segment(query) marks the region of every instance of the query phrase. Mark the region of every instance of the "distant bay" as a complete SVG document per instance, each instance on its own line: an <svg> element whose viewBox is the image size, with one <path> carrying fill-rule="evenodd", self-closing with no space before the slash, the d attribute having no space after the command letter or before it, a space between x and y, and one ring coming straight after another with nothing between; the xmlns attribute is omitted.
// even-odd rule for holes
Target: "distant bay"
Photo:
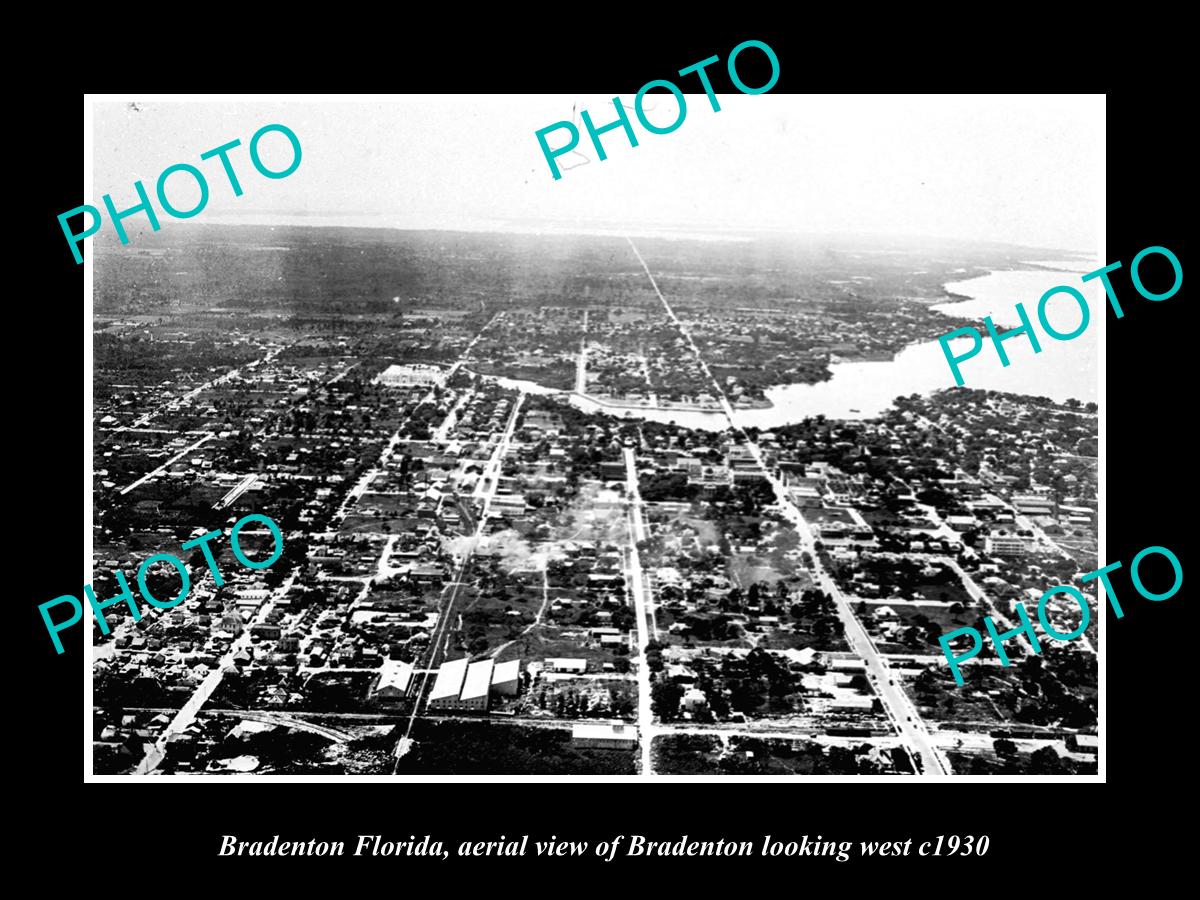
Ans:
<svg viewBox="0 0 1200 900"><path fill-rule="evenodd" d="M962 365L966 387L1043 397L1059 402L1072 398L1084 403L1098 401L1097 319L1107 308L1092 289L1082 290L1078 273L1040 269L996 271L980 277L945 285L948 291L971 299L940 304L932 308L949 316L979 319L990 314L998 325L1019 326L1014 303L1022 302L1037 330L1042 352L1036 355L1024 334L1004 342L1011 364L1004 368L987 340L980 354ZM956 385L938 340L906 346L891 361L858 361L834 363L830 380L814 384L792 384L769 387L765 392L772 408L734 411L738 425L766 430L821 415L831 419L865 419L880 416L898 396L923 395ZM1089 300L1093 321L1081 336L1065 343L1048 338L1036 323L1037 302L1047 289L1063 284L1079 288ZM628 416L704 430L722 430L729 425L723 413L641 408L627 411ZM582 411L620 416L623 412L575 394L545 388L530 382L496 378L501 384L533 393L562 395ZM1057 298L1048 312L1052 326L1068 332L1078 323L1078 308L1069 299ZM958 354L971 345L969 338L959 338L951 346Z"/></svg>

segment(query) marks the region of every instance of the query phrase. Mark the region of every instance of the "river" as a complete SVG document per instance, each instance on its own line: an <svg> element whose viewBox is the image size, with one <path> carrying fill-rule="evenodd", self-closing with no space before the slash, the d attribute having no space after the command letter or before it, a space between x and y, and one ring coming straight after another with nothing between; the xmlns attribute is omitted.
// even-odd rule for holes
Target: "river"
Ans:
<svg viewBox="0 0 1200 900"><path fill-rule="evenodd" d="M1098 400L1097 323L1106 310L1102 292L1081 285L1078 272L1042 270L997 271L971 280L946 284L947 290L972 299L941 304L933 308L948 315L977 319L990 314L998 325L1019 325L1013 304L1022 302L1035 327L1042 350L1036 355L1023 334L1004 342L1011 364L1004 368L987 340L980 354L961 365L966 387L1046 397L1059 402L1072 398L1085 402ZM793 384L770 387L765 392L772 408L734 411L738 425L755 426L764 430L819 415L839 419L863 419L877 416L890 407L897 396L924 395L956 384L938 340L906 346L890 361L839 362L831 366L832 378L818 384ZM1089 298L1093 321L1079 338L1064 342L1049 338L1037 322L1037 301L1046 290L1057 285L1074 286ZM580 395L547 388L530 381L494 378L499 384L531 393L563 395L580 410L648 419L702 430L721 430L729 426L722 413L663 409L617 410ZM1048 307L1049 322L1059 331L1070 332L1079 322L1078 308L1068 297L1057 297ZM956 339L951 348L958 355L971 345L969 338Z"/></svg>

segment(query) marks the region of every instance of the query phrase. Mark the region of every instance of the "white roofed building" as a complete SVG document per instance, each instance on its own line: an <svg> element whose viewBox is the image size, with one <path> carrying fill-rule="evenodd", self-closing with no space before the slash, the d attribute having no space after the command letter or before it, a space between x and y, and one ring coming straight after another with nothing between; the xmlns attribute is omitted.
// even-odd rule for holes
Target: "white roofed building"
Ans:
<svg viewBox="0 0 1200 900"><path fill-rule="evenodd" d="M849 657L839 657L830 660L828 668L835 672L866 672L866 664L862 659Z"/></svg>
<svg viewBox="0 0 1200 900"><path fill-rule="evenodd" d="M444 381L444 374L441 368L436 366L420 364L392 364L376 378L377 383L387 386L396 387L441 385Z"/></svg>
<svg viewBox="0 0 1200 900"><path fill-rule="evenodd" d="M372 699L388 702L398 702L405 698L412 683L413 667L411 663L388 659L384 661L380 671L379 677L371 693Z"/></svg>
<svg viewBox="0 0 1200 900"><path fill-rule="evenodd" d="M873 709L874 703L873 698L865 696L841 696L829 701L829 710L834 711L868 713Z"/></svg>
<svg viewBox="0 0 1200 900"><path fill-rule="evenodd" d="M551 672L582 674L587 671L587 659L559 658L547 658L545 661L546 668Z"/></svg>
<svg viewBox="0 0 1200 900"><path fill-rule="evenodd" d="M459 708L464 709L487 711L494 662L491 658L472 663L467 668L464 682L459 700Z"/></svg>
<svg viewBox="0 0 1200 900"><path fill-rule="evenodd" d="M458 709L459 697L466 675L469 662L467 657L444 663L440 668L427 702L427 708L434 709Z"/></svg>
<svg viewBox="0 0 1200 900"><path fill-rule="evenodd" d="M575 747L612 750L631 749L636 748L638 739L636 726L626 724L589 724L574 724L572 731L572 743Z"/></svg>
<svg viewBox="0 0 1200 900"><path fill-rule="evenodd" d="M520 660L512 660L507 662L496 664L493 670L491 685L491 691L497 694L505 696L516 696L519 692Z"/></svg>

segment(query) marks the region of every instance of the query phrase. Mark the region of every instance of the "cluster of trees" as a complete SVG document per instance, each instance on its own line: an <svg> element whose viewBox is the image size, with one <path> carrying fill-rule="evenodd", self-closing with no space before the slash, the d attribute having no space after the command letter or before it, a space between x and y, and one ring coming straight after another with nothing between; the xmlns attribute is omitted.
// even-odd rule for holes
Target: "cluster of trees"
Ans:
<svg viewBox="0 0 1200 900"><path fill-rule="evenodd" d="M719 531L735 534L739 525L746 529L745 536L757 540L760 532L756 522L749 526L738 522L738 517L751 518L761 516L763 507L774 502L775 498L770 484L764 481L732 485L721 484L704 497L703 506L714 518ZM644 474L639 478L639 491L644 501L697 502L703 494L700 484L689 484L689 475L684 472L669 471Z"/></svg>
<svg viewBox="0 0 1200 900"><path fill-rule="evenodd" d="M194 341L159 340L141 331L122 336L98 330L93 337L94 366L98 392L96 396L98 402L106 396L117 396L115 386L108 391L101 391L102 385L122 385L125 390L131 385L157 386L168 379L179 380L181 371L192 373L197 384L263 355L262 346L240 345L228 340L217 341L202 332L191 331Z"/></svg>
<svg viewBox="0 0 1200 900"><path fill-rule="evenodd" d="M582 411L564 401L552 396L529 395L522 409L522 423L527 414L534 411L549 411L561 422L561 434L572 437L582 437L596 434L596 445L603 446L627 436L636 436L636 424L623 424L617 421ZM596 433L597 425L601 430Z"/></svg>
<svg viewBox="0 0 1200 900"><path fill-rule="evenodd" d="M814 588L803 590L789 611L795 622L796 630L807 635L809 645L819 650L840 650L846 647L833 598L829 594Z"/></svg>
<svg viewBox="0 0 1200 900"><path fill-rule="evenodd" d="M397 774L481 774L626 775L635 773L635 755L633 751L603 750L577 748L572 745L570 733L562 730L506 724L418 720L412 736L415 742L413 748L399 760Z"/></svg>
<svg viewBox="0 0 1200 900"><path fill-rule="evenodd" d="M686 630L680 635L686 639L704 642L713 642L736 641L741 639L746 635L743 626L726 615L721 614L714 616L687 614L682 620L682 624L686 626Z"/></svg>
<svg viewBox="0 0 1200 900"><path fill-rule="evenodd" d="M919 592L930 600L953 600L963 595L964 589L956 573L946 565L902 558L861 562L851 566L837 566L837 575L844 576L860 573L879 589L872 591L861 585L854 586L854 592L861 596L886 598L894 595L907 598ZM935 570L926 574L928 568Z"/></svg>
<svg viewBox="0 0 1200 900"><path fill-rule="evenodd" d="M689 484L689 475L684 472L657 472L641 476L639 480L639 491L643 500L647 502L669 501L682 502L690 502L698 497L701 491L700 485Z"/></svg>
<svg viewBox="0 0 1200 900"><path fill-rule="evenodd" d="M725 365L718 362L709 366L712 376L725 386L727 392L736 393L739 387L744 397L760 400L765 397L765 388L780 383L813 383L829 379L831 374L826 365L819 361L813 364L788 362L776 365L777 347L765 354L752 353L745 343L738 343L732 346L718 349L718 355L721 349L728 351L731 358L761 357L768 365L757 367L731 364Z"/></svg>
<svg viewBox="0 0 1200 900"><path fill-rule="evenodd" d="M1070 728L1092 728L1097 720L1096 694L1098 675L1095 655L1075 648L1044 647L1043 655L1029 655L1014 668L1022 688L999 699L1012 710L1015 719L1020 722L1042 725L1059 725Z"/></svg>
<svg viewBox="0 0 1200 900"><path fill-rule="evenodd" d="M683 687L676 682L664 679L656 679L651 686L651 701L653 713L662 721L669 722L678 718L680 702L684 692Z"/></svg>
<svg viewBox="0 0 1200 900"><path fill-rule="evenodd" d="M926 398L916 395L896 400L896 410L887 414L888 424L901 424L904 411L933 418L947 412L956 419L972 418L971 431L948 435L939 430L921 433L921 440L932 444L922 455L939 456L952 450L951 458L968 472L977 474L982 462L1015 476L1014 490L1027 490L1033 482L1051 486L1061 497L1077 489L1065 480L1070 473L1086 484L1094 481L1094 466L1044 454L1030 461L1013 440L1028 431L1065 451L1087 456L1095 456L1096 421L1063 412L1063 408L1095 414L1097 404L1068 400L1061 408L1045 397L1032 398L987 391L957 388ZM1021 415L1009 415L991 408L995 401L1009 401L1021 409ZM987 430L1000 431L999 439Z"/></svg>
<svg viewBox="0 0 1200 900"><path fill-rule="evenodd" d="M623 397L630 393L644 393L651 388L642 374L633 374L624 366L617 363L595 363L589 360L588 375L596 381L593 390L619 397Z"/></svg>
<svg viewBox="0 0 1200 900"><path fill-rule="evenodd" d="M948 630L922 613L918 613L908 620L910 624L900 632L900 642L906 647L916 652L929 653L931 647L940 649L939 638ZM960 604L956 604L948 610L953 614L961 613L964 609ZM962 626L962 620L956 619L951 624ZM979 616L975 616L977 626L981 624Z"/></svg>
<svg viewBox="0 0 1200 900"><path fill-rule="evenodd" d="M789 712L800 708L802 704L797 695L802 689L797 676L790 671L786 659L756 647L743 660L730 656L723 659L721 669L721 677L729 691L729 701L731 709L749 714L758 710L765 705L768 713Z"/></svg>
<svg viewBox="0 0 1200 900"><path fill-rule="evenodd" d="M1024 724L1078 728L1093 728L1097 719L1096 690L1097 681L1096 658L1094 654L1069 647L1056 647L1043 643L1041 655L1029 654L1008 668L979 665L963 666L964 685L957 687L947 670L924 669L912 682L920 705L935 706L949 714L954 712L961 700L983 698L988 708L994 708L1001 718Z"/></svg>
<svg viewBox="0 0 1200 900"><path fill-rule="evenodd" d="M1022 754L1012 740L1002 738L994 741L993 746L997 758L994 762L982 756L973 756L965 766L955 766L957 771L975 775L1011 774L1022 775L1060 775L1093 774L1097 771L1096 763L1091 761L1078 761L1061 755L1051 746L1041 747L1028 754Z"/></svg>
<svg viewBox="0 0 1200 900"><path fill-rule="evenodd" d="M555 716L562 718L572 718L592 716L626 715L634 711L634 700L628 693L609 688L606 695L598 698L593 693L582 693L572 688L565 690L548 692L544 687L529 698L539 709L552 711Z"/></svg>
<svg viewBox="0 0 1200 900"><path fill-rule="evenodd" d="M805 742L797 749L792 749L792 742L746 738L731 738L726 753L719 738L695 735L669 735L655 739L655 770L670 774L778 775L783 774L812 775L889 774L894 769L911 772L911 766L905 758L894 759L892 765L882 765L868 756L872 748L865 744L855 748L841 747L824 748L820 744Z"/></svg>
<svg viewBox="0 0 1200 900"><path fill-rule="evenodd" d="M697 434L672 422L666 423L648 420L640 424L642 432L650 444L668 444L671 438L676 438L680 445L692 452L697 458L710 464L719 464L724 457L718 446L722 441L723 432L713 437L713 446L695 447Z"/></svg>
<svg viewBox="0 0 1200 900"><path fill-rule="evenodd" d="M574 361L566 358L553 359L548 365L525 365L514 361L520 358L516 353L493 344L491 348L480 348L471 363L472 367L482 374L489 374L519 380L528 380L552 389L566 390L574 387L576 370Z"/></svg>
<svg viewBox="0 0 1200 900"><path fill-rule="evenodd" d="M95 707L112 710L120 710L126 707L158 707L183 704L173 701L171 692L154 675L140 675L131 679L106 672L97 671L94 676L93 685L93 703Z"/></svg>
<svg viewBox="0 0 1200 900"><path fill-rule="evenodd" d="M756 647L743 659L730 655L715 661L699 659L692 664L697 673L695 686L706 695L707 712L718 719L725 719L732 711L752 715L762 711L768 714L793 712L802 708L799 679L789 668L786 660ZM678 718L680 701L684 692L683 685L658 676L652 686L652 704L655 712L664 722ZM651 672L662 673L661 657L650 661ZM647 652L658 656L659 647Z"/></svg>
<svg viewBox="0 0 1200 900"><path fill-rule="evenodd" d="M984 463L1018 478L1013 488L1024 491L1031 486L1028 456L1013 441L1029 430L1065 451L1087 456L1095 455L1095 422L1065 412L1045 398L1028 398L960 388L941 392L928 398L917 395L896 398L896 408L884 414L883 421L916 442L897 452L891 447L895 434L868 434L855 425L830 423L820 416L774 429L781 445L787 450L788 458L798 462L827 461L849 472L862 472L883 481L891 481L900 471L915 486L952 475L938 459L950 460L975 475ZM1060 495L1087 494L1095 473L1088 463L1047 457L1034 461L1033 481L1051 486ZM969 430L949 434L939 429L913 431L905 415L937 418L947 412L960 419L970 415L976 424ZM948 515L960 511L953 497L934 487L923 497ZM987 405L997 398L1017 403L1026 414L1019 417L1005 416ZM985 432L991 427L1002 433L1000 438ZM1065 479L1072 473L1078 479L1074 486ZM1087 404L1083 409L1094 413L1096 404Z"/></svg>
<svg viewBox="0 0 1200 900"><path fill-rule="evenodd" d="M654 640L652 640L647 643L645 651L645 657L648 668L651 674L656 674L662 671L665 665L663 660L662 651L667 648L667 644Z"/></svg>
<svg viewBox="0 0 1200 900"><path fill-rule="evenodd" d="M742 612L746 610L760 610L765 615L782 615L789 593L788 585L782 579L775 584L774 590L760 582L751 582L745 593L735 585L717 604L723 612Z"/></svg>
<svg viewBox="0 0 1200 900"><path fill-rule="evenodd" d="M598 627L612 627L622 631L629 631L635 626L635 612L627 605L613 599L609 598L602 601L594 601L585 607L572 606L553 610L552 620L555 624L585 628ZM597 615L603 611L610 611L610 617L606 622ZM587 585L586 574L581 582L570 582L581 588Z"/></svg>

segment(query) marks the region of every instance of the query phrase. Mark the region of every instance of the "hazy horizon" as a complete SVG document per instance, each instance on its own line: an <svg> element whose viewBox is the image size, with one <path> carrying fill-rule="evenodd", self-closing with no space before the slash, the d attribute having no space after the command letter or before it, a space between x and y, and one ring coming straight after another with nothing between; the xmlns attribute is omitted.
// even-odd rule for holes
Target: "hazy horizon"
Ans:
<svg viewBox="0 0 1200 900"><path fill-rule="evenodd" d="M584 152L557 182L552 178L533 132L588 109L598 125L610 120L611 98L567 96L397 97L351 101L95 101L91 204L110 192L118 209L134 205L133 180L141 179L150 193L161 170L179 161L198 165L210 184L210 199L196 224L346 224L345 219L408 230L631 232L667 231L712 234L878 235L898 238L985 243L1093 254L1097 251L1103 166L1104 97L994 97L743 95L719 95L721 112L713 113L704 95L687 95L687 117L671 135L651 135L635 123L640 146L632 149L620 129L603 136L609 159L598 162L585 132L578 149ZM265 180L251 167L247 144L258 127L275 121L294 129L304 156L296 172L281 180ZM245 192L235 199L216 159L201 163L200 153L236 138L243 143L230 154ZM171 196L184 209L198 196L186 175L170 181ZM287 142L273 134L262 146L269 160Z"/></svg>
<svg viewBox="0 0 1200 900"><path fill-rule="evenodd" d="M215 216L210 219L183 221L160 219L160 235L169 229L176 232L190 228L345 229L368 231L431 232L559 237L638 237L669 240L745 243L757 240L789 241L800 245L831 244L843 250L852 249L875 253L887 253L889 249L910 250L930 250L968 248L1035 252L1041 254L1062 254L1061 262L1080 262L1075 257L1093 260L1096 251L928 235L893 235L878 233L829 233L742 229L723 231L697 226L677 226L642 223L619 229L616 223L561 223L542 225L500 221L494 223L472 222L415 225L397 224L375 221L386 217L348 213L338 215L343 221L322 218L323 213L255 214L240 216ZM137 241L156 236L148 227L140 227L131 220L125 224L132 248ZM100 246L120 247L116 234L106 229L92 238ZM1030 264L1044 266L1044 262L1029 260ZM862 247L850 246L862 242Z"/></svg>

